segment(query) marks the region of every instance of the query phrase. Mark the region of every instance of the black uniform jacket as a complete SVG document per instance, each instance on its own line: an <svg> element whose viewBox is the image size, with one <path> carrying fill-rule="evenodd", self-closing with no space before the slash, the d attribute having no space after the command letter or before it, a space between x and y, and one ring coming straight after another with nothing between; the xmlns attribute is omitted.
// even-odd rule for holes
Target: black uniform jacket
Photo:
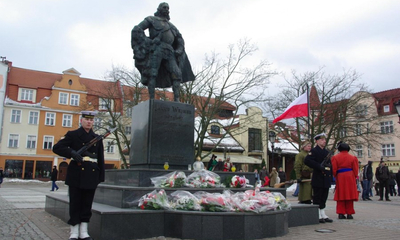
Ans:
<svg viewBox="0 0 400 240"><path fill-rule="evenodd" d="M67 185L84 189L95 189L100 182L104 182L105 171L104 168L104 149L102 141L98 141L96 144L89 148L87 152L83 153L82 156L89 156L93 158L97 158L97 163L84 161L81 165L75 161L71 161L69 165L65 183ZM53 147L53 152L66 158L71 158L71 151L73 150L77 151L84 146L84 145L97 136L91 129L88 134L82 127L73 131L68 131L66 135L57 143Z"/></svg>
<svg viewBox="0 0 400 240"><path fill-rule="evenodd" d="M306 157L304 161L305 164L310 167L313 168L313 172L311 184L314 187L326 188L330 188L331 184L332 174L331 170L324 170L324 169L321 165L321 164L324 159L329 153L326 149L323 149L318 146L317 146L312 149Z"/></svg>

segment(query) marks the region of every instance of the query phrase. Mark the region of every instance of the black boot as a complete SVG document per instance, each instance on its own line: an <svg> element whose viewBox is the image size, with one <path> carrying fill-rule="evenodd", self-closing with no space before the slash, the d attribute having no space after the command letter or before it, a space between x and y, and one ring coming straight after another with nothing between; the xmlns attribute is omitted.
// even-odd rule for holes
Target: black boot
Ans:
<svg viewBox="0 0 400 240"><path fill-rule="evenodd" d="M338 217L338 219L346 219L345 215L343 214L339 214Z"/></svg>

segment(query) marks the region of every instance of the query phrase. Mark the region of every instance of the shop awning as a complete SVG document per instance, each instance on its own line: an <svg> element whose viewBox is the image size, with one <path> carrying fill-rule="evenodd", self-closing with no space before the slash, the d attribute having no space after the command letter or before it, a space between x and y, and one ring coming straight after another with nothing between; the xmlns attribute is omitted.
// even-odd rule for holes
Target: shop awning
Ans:
<svg viewBox="0 0 400 240"><path fill-rule="evenodd" d="M230 162L234 164L236 163L253 164L261 164L263 160L255 158L247 156L239 155L230 155Z"/></svg>

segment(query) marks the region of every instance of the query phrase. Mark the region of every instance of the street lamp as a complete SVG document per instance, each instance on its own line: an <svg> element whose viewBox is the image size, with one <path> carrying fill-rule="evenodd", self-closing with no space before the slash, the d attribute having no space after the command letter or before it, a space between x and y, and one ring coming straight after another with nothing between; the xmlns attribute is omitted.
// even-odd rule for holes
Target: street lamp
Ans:
<svg viewBox="0 0 400 240"><path fill-rule="evenodd" d="M271 143L271 159L272 157L271 166L271 171L272 169L272 168L274 164L274 156L273 158L274 152L274 145L276 138L276 133L272 131L269 131L269 139Z"/></svg>
<svg viewBox="0 0 400 240"><path fill-rule="evenodd" d="M399 117L399 122L397 123L400 123L400 100L399 100L395 103L394 104Z"/></svg>
<svg viewBox="0 0 400 240"><path fill-rule="evenodd" d="M280 163L280 159L282 151L283 150L279 147L276 147L274 150L274 152L278 154L278 165L279 167L283 165L281 164Z"/></svg>

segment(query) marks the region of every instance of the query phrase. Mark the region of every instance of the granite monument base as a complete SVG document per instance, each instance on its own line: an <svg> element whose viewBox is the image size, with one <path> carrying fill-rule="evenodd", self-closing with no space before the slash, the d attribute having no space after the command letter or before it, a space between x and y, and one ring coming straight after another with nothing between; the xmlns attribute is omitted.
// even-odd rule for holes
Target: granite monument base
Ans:
<svg viewBox="0 0 400 240"><path fill-rule="evenodd" d="M258 239L283 236L288 233L288 228L306 225L319 224L318 219L318 206L314 205L298 204L293 204L291 210L275 211L269 211L264 213L212 212L177 211L157 210L144 210L129 208L120 208L94 202L92 209L93 214L89 226L89 233L95 240L125 240L151 238L162 236L183 239L194 239L198 240L213 239ZM67 222L69 218L68 209L68 196L56 195L47 195L46 200L45 211Z"/></svg>
<svg viewBox="0 0 400 240"><path fill-rule="evenodd" d="M194 106L187 104L175 102L156 100L149 100L140 103L133 107L132 116L132 123L130 161L130 167L156 169L163 169L164 163L168 162L170 169L187 169L189 164L192 164L194 160Z"/></svg>

